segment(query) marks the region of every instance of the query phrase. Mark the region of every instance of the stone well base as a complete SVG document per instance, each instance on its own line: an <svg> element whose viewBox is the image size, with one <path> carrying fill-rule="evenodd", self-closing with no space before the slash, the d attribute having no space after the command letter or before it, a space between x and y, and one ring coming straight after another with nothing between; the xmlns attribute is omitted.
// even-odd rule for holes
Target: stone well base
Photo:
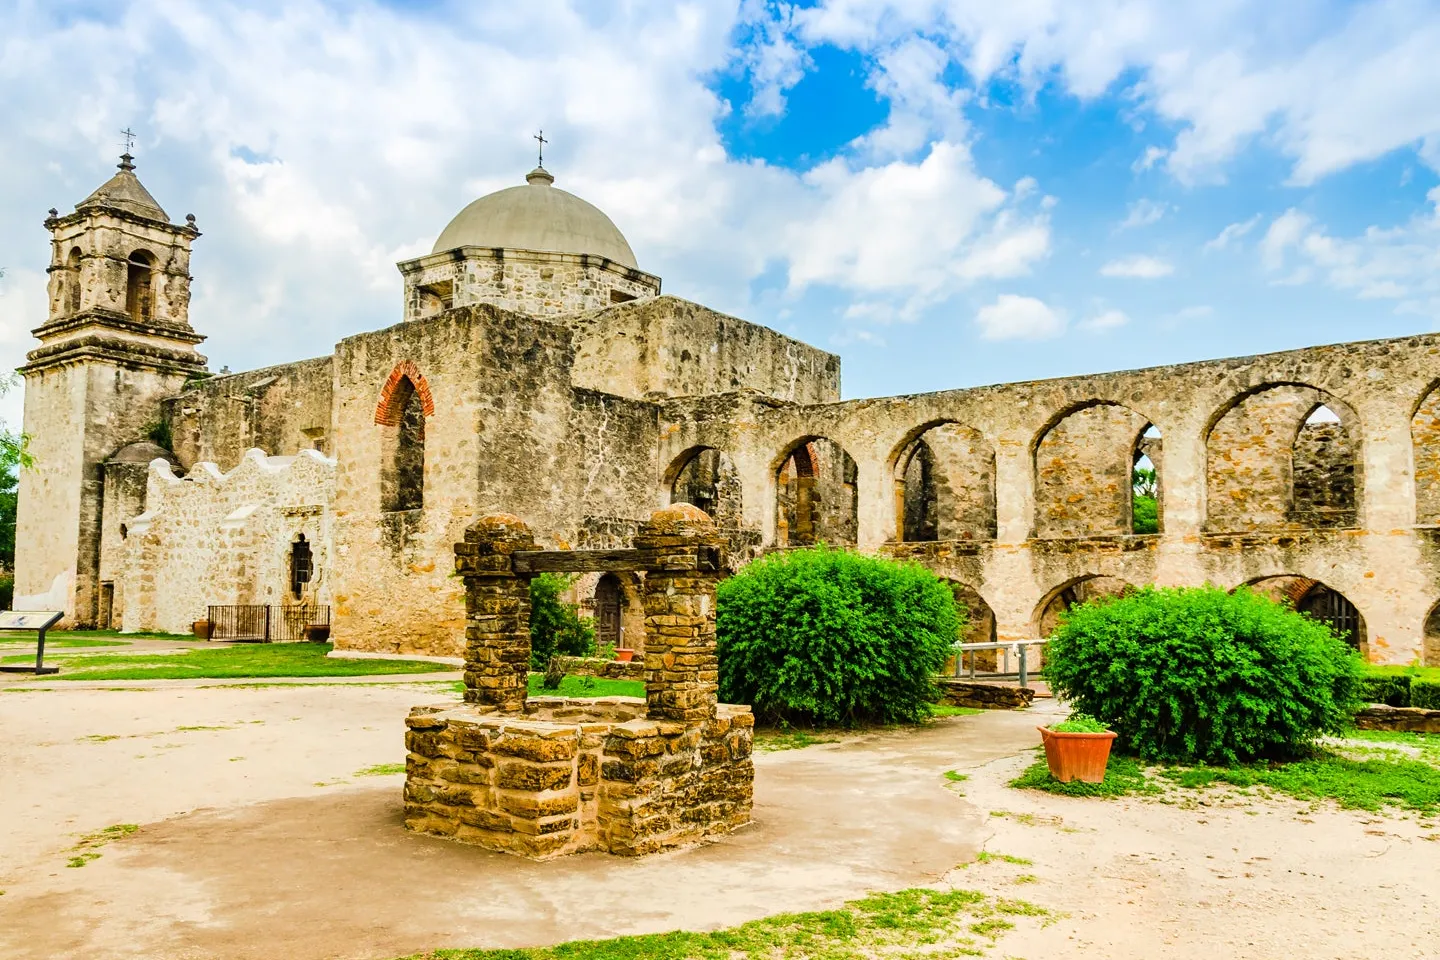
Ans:
<svg viewBox="0 0 1440 960"><path fill-rule="evenodd" d="M630 856L647 854L732 830L750 821L753 799L753 719L749 707L721 704L714 719L693 723L648 720L642 698L589 699L530 698L524 715L498 713L494 708L471 704L416 706L407 719L406 828L537 859L595 850Z"/></svg>

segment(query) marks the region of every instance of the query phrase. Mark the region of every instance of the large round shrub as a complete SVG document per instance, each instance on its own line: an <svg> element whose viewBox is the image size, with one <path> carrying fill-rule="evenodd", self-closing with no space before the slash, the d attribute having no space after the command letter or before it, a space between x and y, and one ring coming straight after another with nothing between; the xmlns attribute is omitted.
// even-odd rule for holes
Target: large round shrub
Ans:
<svg viewBox="0 0 1440 960"><path fill-rule="evenodd" d="M1359 703L1360 657L1324 624L1243 588L1232 594L1210 586L1198 588L1146 588L1123 597L1079 605L1065 613L1046 650L1045 678L1076 711L1098 718L1116 732L1120 743L1146 759L1225 763L1292 753L1322 734L1339 732L1350 722Z"/></svg>
<svg viewBox="0 0 1440 960"><path fill-rule="evenodd" d="M720 694L723 701L750 704L761 719L850 726L862 722L916 722L927 715L935 694L933 676L941 669L963 621L950 587L921 566L820 547L769 555L719 584L717 619Z"/></svg>

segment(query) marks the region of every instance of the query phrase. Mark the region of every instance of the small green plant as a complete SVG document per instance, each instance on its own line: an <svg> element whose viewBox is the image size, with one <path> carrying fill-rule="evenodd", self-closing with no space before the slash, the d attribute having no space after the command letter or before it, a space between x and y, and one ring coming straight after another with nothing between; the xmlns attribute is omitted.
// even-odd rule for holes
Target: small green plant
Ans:
<svg viewBox="0 0 1440 960"><path fill-rule="evenodd" d="M772 722L785 719L811 725L852 726L863 723L915 723L927 718L936 695L933 678L943 665L963 623L951 588L920 565L820 547L767 555L719 585L717 600L717 643L721 700L753 705L758 718Z"/></svg>
<svg viewBox="0 0 1440 960"><path fill-rule="evenodd" d="M145 430L146 438L151 442L167 450L173 450L173 436L170 422L166 419L158 419L146 425Z"/></svg>
<svg viewBox="0 0 1440 960"><path fill-rule="evenodd" d="M574 583L575 577L549 573L535 576L530 583L531 605L531 668L540 672L546 669L552 657L557 654L569 656L590 656L595 650L595 631L593 621L579 616L578 605L561 600L561 595Z"/></svg>
<svg viewBox="0 0 1440 960"><path fill-rule="evenodd" d="M949 770L944 773L945 780L956 783L964 782L969 779L968 775L959 773L954 770Z"/></svg>
<svg viewBox="0 0 1440 960"><path fill-rule="evenodd" d="M559 657L551 657L543 672L540 687L546 691L555 691L559 690L566 676L566 672Z"/></svg>
<svg viewBox="0 0 1440 960"><path fill-rule="evenodd" d="M375 765L356 771L354 776L386 776L406 773L406 763L388 763Z"/></svg>
<svg viewBox="0 0 1440 960"><path fill-rule="evenodd" d="M1033 861L1025 858L982 850L977 856L975 862L980 863L1002 862L1013 865L1026 866L1033 866Z"/></svg>
<svg viewBox="0 0 1440 960"><path fill-rule="evenodd" d="M1109 731L1106 726L1093 718L1080 714L1071 714L1069 718L1057 724L1051 725L1049 729L1062 733L1103 733Z"/></svg>
<svg viewBox="0 0 1440 960"><path fill-rule="evenodd" d="M1104 603L1083 604L1066 611L1047 648L1046 680L1079 712L1095 718L1117 733L1120 746L1148 760L1225 763L1296 754L1325 734L1337 733L1347 727L1359 704L1361 663L1357 653L1320 622L1243 588L1231 593L1208 585L1200 588L1146 588Z"/></svg>

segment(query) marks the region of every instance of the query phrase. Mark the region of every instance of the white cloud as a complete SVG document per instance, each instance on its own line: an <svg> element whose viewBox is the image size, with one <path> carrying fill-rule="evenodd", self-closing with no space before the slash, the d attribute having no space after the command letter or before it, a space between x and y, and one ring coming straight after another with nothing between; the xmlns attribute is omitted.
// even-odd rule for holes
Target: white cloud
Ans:
<svg viewBox="0 0 1440 960"><path fill-rule="evenodd" d="M764 302L777 310L814 287L830 288L871 307L864 320L907 319L981 280L1021 276L1049 254L1051 197L1025 179L1008 191L980 173L970 152L964 94L946 87L947 53L923 37L898 38L876 54L870 83L892 108L887 122L823 165L799 172L729 156L718 129L730 109L713 91L714 78L740 63L757 85L752 114L774 115L809 63L783 4L676 4L647 0L598 8L570 2L439 4L416 10L367 5L337 9L316 0L172 2L107 6L92 14L28 3L5 15L7 43L0 45L1 168L8 174L0 209L6 223L35 223L50 204L67 209L110 175L121 126L140 130L139 176L176 219L193 210L205 235L195 244L192 318L214 367L242 368L327 353L339 337L396 323L401 305L396 260L422 253L459 208L483 193L518 183L534 162L534 129L547 131L546 162L561 186L604 208L629 239L642 267L663 276L666 291L765 322L750 298L757 277L788 292ZM23 332L44 320L43 273L49 254L42 230L0 230L0 263L9 267L6 323ZM0 343L0 361L14 367L30 343L24 334ZM758 42L736 47L739 27L750 30Z"/></svg>
<svg viewBox="0 0 1440 960"><path fill-rule="evenodd" d="M1440 221L1440 186L1427 194L1432 207L1404 224L1390 228L1371 227L1354 237L1336 237L1311 218L1292 209L1273 221L1262 242L1263 264L1282 284L1317 282L1364 300L1397 300L1397 312L1440 317Z"/></svg>
<svg viewBox="0 0 1440 960"><path fill-rule="evenodd" d="M1036 340L1051 339L1062 335L1066 326L1065 317L1039 299L1011 294L1002 294L992 303L980 308L975 317L981 338L987 340Z"/></svg>
<svg viewBox="0 0 1440 960"><path fill-rule="evenodd" d="M1292 208L1277 218L1270 224L1260 244L1263 262L1269 270L1278 270L1284 263L1286 251L1299 243L1311 223L1310 217Z"/></svg>
<svg viewBox="0 0 1440 960"><path fill-rule="evenodd" d="M1214 308L1208 305L1193 305L1180 309L1163 317L1169 326L1193 322L1209 318L1214 314Z"/></svg>
<svg viewBox="0 0 1440 960"><path fill-rule="evenodd" d="M1080 329L1090 332L1104 332L1124 326L1130 322L1130 318L1122 311L1115 309L1109 309L1090 317L1078 324Z"/></svg>
<svg viewBox="0 0 1440 960"><path fill-rule="evenodd" d="M1109 261L1100 268L1100 276L1115 278L1150 279L1165 277L1174 273L1174 267L1169 262L1159 258L1143 255L1133 255Z"/></svg>
<svg viewBox="0 0 1440 960"><path fill-rule="evenodd" d="M1093 98L1124 83L1139 108L1180 129L1171 145L1150 145L1134 166L1141 171L1161 161L1182 181L1202 181L1223 178L1225 163L1247 146L1260 141L1291 158L1293 181L1303 184L1399 148L1424 147L1428 162L1435 164L1434 139L1440 135L1440 56L1440 7L1415 0L1370 0L1351 4L1291 5L1255 0L1178 4L1170 0L1099 0L1093 3L1026 2L1003 4L964 4L946 0L823 0L795 15L796 30L811 44L827 42L868 52L879 51L910 31L928 35L981 84L997 77L1017 81L1031 90L1054 80L1080 98Z"/></svg>
<svg viewBox="0 0 1440 960"><path fill-rule="evenodd" d="M1164 217L1169 208L1169 204L1157 202L1149 199L1141 199L1128 205L1126 218L1118 224L1117 230L1140 228L1154 224Z"/></svg>
<svg viewBox="0 0 1440 960"><path fill-rule="evenodd" d="M1232 223L1223 228L1219 234L1204 245L1204 251L1223 250L1250 233L1260 222L1262 215L1257 214L1248 220Z"/></svg>

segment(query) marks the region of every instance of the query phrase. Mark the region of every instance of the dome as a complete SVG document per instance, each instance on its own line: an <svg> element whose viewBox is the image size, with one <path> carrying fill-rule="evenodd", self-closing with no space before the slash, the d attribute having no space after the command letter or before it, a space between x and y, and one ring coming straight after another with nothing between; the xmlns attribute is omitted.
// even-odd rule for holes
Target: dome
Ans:
<svg viewBox="0 0 1440 960"><path fill-rule="evenodd" d="M437 253L464 246L518 249L599 256L631 268L639 268L628 243L612 221L598 208L584 200L553 186L554 177L540 166L526 176L526 185L507 188L477 199L464 208L444 229L431 252Z"/></svg>
<svg viewBox="0 0 1440 960"><path fill-rule="evenodd" d="M167 460L172 463L178 463L173 453L150 441L140 441L128 445L122 448L111 457L109 463L148 463L158 458Z"/></svg>

